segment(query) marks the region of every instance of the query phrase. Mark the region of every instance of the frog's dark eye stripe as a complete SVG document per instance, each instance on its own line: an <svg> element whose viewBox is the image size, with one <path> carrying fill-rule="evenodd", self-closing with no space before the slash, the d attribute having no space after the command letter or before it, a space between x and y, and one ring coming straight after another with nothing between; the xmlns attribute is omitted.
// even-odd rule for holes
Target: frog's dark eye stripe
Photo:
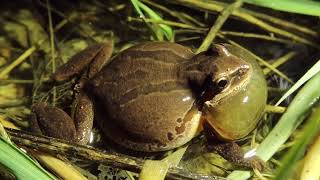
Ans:
<svg viewBox="0 0 320 180"><path fill-rule="evenodd" d="M215 57L219 55L219 49L218 51L217 47L214 46L210 48L206 51L203 53L207 56L210 56Z"/></svg>

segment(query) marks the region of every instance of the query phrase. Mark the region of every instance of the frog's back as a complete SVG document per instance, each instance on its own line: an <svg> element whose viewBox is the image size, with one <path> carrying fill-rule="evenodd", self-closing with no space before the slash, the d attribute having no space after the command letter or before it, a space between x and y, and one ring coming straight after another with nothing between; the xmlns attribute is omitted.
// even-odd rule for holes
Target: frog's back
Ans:
<svg viewBox="0 0 320 180"><path fill-rule="evenodd" d="M99 99L98 106L107 114L107 118L100 113L99 117L101 124L109 137L121 144L132 149L144 151L160 151L174 148L183 144L190 140L195 132L195 129L192 123L199 123L196 121L191 121L193 114L198 112L193 107L194 98L186 79L178 78L178 72L179 66L182 62L190 60L194 55L189 49L177 44L165 42L153 42L138 45L122 52L107 66L102 71L93 81L97 86L95 90L96 99ZM190 130L191 126L194 129Z"/></svg>

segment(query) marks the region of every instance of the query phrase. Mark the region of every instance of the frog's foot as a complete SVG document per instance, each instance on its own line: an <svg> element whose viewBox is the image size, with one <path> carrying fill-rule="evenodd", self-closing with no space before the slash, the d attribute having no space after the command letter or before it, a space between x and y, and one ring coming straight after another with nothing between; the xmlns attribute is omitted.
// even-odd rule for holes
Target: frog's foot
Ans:
<svg viewBox="0 0 320 180"><path fill-rule="evenodd" d="M32 117L30 121L30 129L35 133L57 138L81 144L86 144L89 140L92 127L93 123L93 105L90 99L84 94L80 93L77 98L74 104L74 120L65 112L63 110L56 107L51 107L44 103L38 103L33 105L32 110Z"/></svg>
<svg viewBox="0 0 320 180"><path fill-rule="evenodd" d="M49 106L45 103L37 103L32 106L32 117L30 120L30 128L32 132L39 134L66 140L70 141L74 141L76 138L76 129L74 124L73 121L68 114L67 114L62 110L58 108Z"/></svg>
<svg viewBox="0 0 320 180"><path fill-rule="evenodd" d="M260 171L262 171L265 167L265 163L258 157L257 156L245 157L245 154L241 148L236 143L232 142L228 142L226 143L223 142L212 145L208 145L208 149L216 151L219 154L225 159L235 164L243 167L254 168Z"/></svg>
<svg viewBox="0 0 320 180"><path fill-rule="evenodd" d="M249 162L251 167L256 169L260 171L263 171L266 167L266 163L259 158L260 157L254 156L253 157L247 158Z"/></svg>

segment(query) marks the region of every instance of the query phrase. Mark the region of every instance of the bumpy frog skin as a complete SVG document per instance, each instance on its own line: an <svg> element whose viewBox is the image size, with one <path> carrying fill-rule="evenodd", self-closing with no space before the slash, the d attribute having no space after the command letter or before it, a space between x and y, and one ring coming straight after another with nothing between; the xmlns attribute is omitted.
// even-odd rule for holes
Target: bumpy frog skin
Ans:
<svg viewBox="0 0 320 180"><path fill-rule="evenodd" d="M133 150L151 152L168 150L181 146L192 139L202 125L202 120L207 121L221 138L230 141L239 139L245 136L254 129L265 103L266 93L265 82L258 66L244 60L244 58L253 58L242 54L235 47L228 45L216 45L206 52L196 55L188 48L174 43L164 42L150 42L137 45L120 53L108 64L101 69L102 59L107 59L111 54L110 46L99 45L87 49L82 53L77 55L67 64L61 67L53 77L57 81L65 81L81 71L85 71L86 76L82 76L80 86L80 92L77 96L77 105L75 117L75 124L68 130L73 132L71 136L63 135L63 137L77 142L84 143L88 141L87 137L92 126L93 114L105 135L116 143ZM45 120L56 120L58 125L62 126L57 116L48 115L44 112L56 111L60 114L64 112L53 107L36 105L33 109L37 116L37 121L32 122L47 135L62 138L52 128L49 134L44 132L44 128L51 128ZM233 116L224 121L224 114L233 113L243 113L231 111L232 106L240 106L236 111L240 111L243 104L243 96L248 96L250 102L257 97L259 108L247 109L249 115L240 116L248 119L240 119ZM263 86L257 95L251 97L247 91L258 85ZM258 72L258 84L250 85ZM81 61L80 68L73 65L81 60L86 58L86 62ZM71 124L71 118L59 114ZM87 64L91 65L89 69L84 70ZM232 126L240 121L240 126ZM101 52L106 51L107 55ZM83 79L90 79L88 82Z"/></svg>

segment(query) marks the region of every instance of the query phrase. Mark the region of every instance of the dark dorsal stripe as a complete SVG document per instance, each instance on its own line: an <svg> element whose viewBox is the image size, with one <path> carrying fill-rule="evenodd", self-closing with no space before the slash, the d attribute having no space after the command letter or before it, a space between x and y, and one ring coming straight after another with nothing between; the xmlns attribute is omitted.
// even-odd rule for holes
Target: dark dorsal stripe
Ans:
<svg viewBox="0 0 320 180"><path fill-rule="evenodd" d="M154 60L155 61L159 61L169 63L181 63L190 60L176 54L172 51L168 50L164 50L148 51L141 51L129 50L125 53L125 57L126 56L137 59L149 58Z"/></svg>
<svg viewBox="0 0 320 180"><path fill-rule="evenodd" d="M129 102L134 100L140 96L145 96L154 93L169 93L172 91L189 91L187 84L183 84L183 83L176 80L171 80L173 81L168 81L163 83L157 84L147 83L138 87L135 88L124 94L120 97L120 104L123 105Z"/></svg>

